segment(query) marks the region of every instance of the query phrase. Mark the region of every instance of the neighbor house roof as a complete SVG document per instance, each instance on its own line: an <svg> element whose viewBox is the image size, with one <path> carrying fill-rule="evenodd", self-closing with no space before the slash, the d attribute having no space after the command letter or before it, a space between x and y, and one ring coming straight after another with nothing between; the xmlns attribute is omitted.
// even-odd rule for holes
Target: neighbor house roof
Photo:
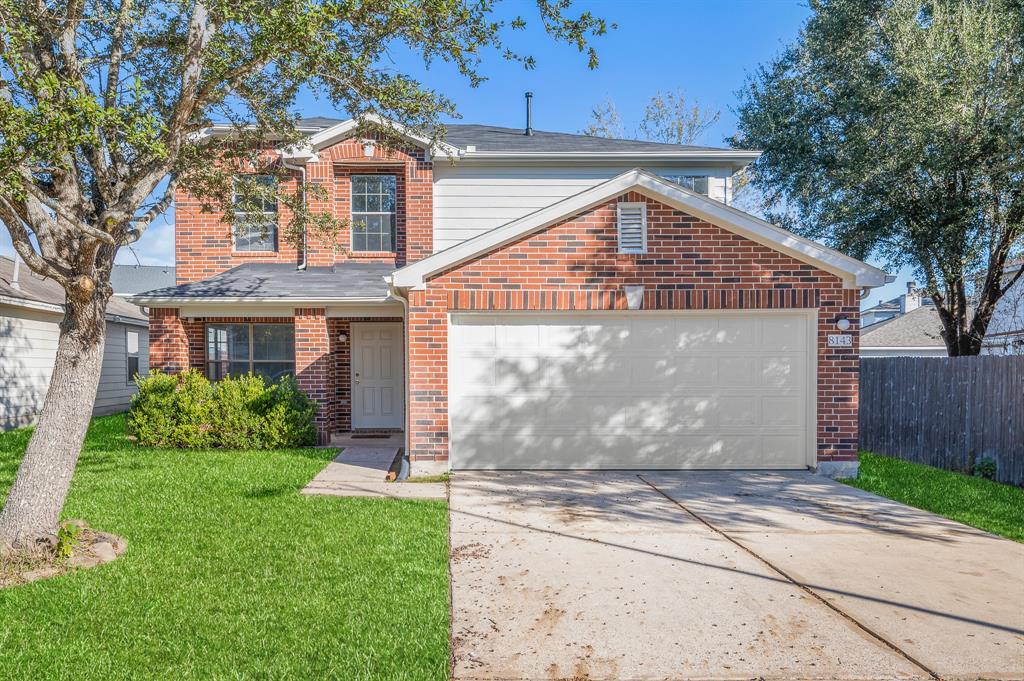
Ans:
<svg viewBox="0 0 1024 681"><path fill-rule="evenodd" d="M205 280L143 292L128 298L139 305L153 305L192 302L276 302L323 303L343 301L379 301L388 297L388 288L385 278L394 271L393 265L370 263L340 263L330 267L311 267L301 270L290 264L258 263L246 263Z"/></svg>
<svg viewBox="0 0 1024 681"><path fill-rule="evenodd" d="M946 347L941 334L942 325L935 307L930 305L921 307L899 316L873 324L862 331L860 338L861 348L877 348L896 347L905 348Z"/></svg>
<svg viewBox="0 0 1024 681"><path fill-rule="evenodd" d="M853 287L877 287L892 280L884 271L702 195L641 169L633 169L535 212L479 235L396 271L392 281L397 288L420 288L430 276L569 218L606 202L627 192L634 191L665 204L837 275Z"/></svg>
<svg viewBox="0 0 1024 681"><path fill-rule="evenodd" d="M175 267L166 265L114 265L110 279L115 294L131 294L158 288L173 286L175 282Z"/></svg>
<svg viewBox="0 0 1024 681"><path fill-rule="evenodd" d="M588 136L583 134L534 130L532 135L526 135L523 129L474 124L447 123L445 139L433 151L463 160L511 159L530 160L558 159L617 160L636 158L676 160L687 159L727 163L738 169L759 157L759 151ZM305 147L286 150L286 155L300 160L312 158L317 151L351 135L358 125L354 119L338 119L323 117L300 118L297 124L298 129L309 134ZM425 137L394 123L370 115L369 119L384 123L411 141L425 147L431 142ZM213 131L228 132L230 126L214 126Z"/></svg>
<svg viewBox="0 0 1024 681"><path fill-rule="evenodd" d="M55 281L40 276L21 263L16 283L14 279L14 260L0 255L0 303L33 309L38 309L63 313L66 299L64 289ZM148 316L137 306L115 296L109 300L106 311L108 320L119 318L141 322L148 322Z"/></svg>

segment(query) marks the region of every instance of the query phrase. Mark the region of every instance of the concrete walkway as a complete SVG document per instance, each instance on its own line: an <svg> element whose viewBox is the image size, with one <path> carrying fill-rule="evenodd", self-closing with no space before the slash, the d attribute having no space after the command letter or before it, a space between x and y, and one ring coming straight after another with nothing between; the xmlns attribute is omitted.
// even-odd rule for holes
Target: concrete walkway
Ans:
<svg viewBox="0 0 1024 681"><path fill-rule="evenodd" d="M809 474L728 473L550 473L460 473L451 481L451 520L454 678L460 679L931 679L1024 679L1024 546Z"/></svg>
<svg viewBox="0 0 1024 681"><path fill-rule="evenodd" d="M447 489L444 483L385 482L385 477L398 451L396 446L351 445L346 447L302 490L303 494L355 497L384 497L414 499L446 499Z"/></svg>

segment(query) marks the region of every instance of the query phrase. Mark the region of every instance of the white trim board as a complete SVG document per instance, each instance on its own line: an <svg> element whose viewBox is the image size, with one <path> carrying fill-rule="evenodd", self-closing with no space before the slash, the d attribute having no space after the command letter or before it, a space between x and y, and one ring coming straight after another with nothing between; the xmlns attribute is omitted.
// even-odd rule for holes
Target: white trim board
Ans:
<svg viewBox="0 0 1024 681"><path fill-rule="evenodd" d="M848 288L875 287L888 283L890 277L884 271L764 221L749 214L681 187L642 169L636 168L535 212L479 235L396 271L391 281L397 288L421 288L431 275L497 249L518 239L558 223L627 192L634 191L802 261L839 276Z"/></svg>

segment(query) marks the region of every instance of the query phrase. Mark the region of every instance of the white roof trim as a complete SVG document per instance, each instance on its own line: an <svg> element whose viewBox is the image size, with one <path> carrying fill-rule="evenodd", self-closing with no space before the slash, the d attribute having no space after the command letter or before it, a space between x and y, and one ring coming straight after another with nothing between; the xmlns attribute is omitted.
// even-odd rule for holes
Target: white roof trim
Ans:
<svg viewBox="0 0 1024 681"><path fill-rule="evenodd" d="M282 154L287 158L305 161L315 157L316 153L322 149L349 138L357 130L360 123L359 119L348 119L320 131L310 136L301 147L291 148L282 150ZM373 114L367 114L361 121L370 122L391 129L405 139L427 150L434 155L442 154L451 157L458 157L462 151L456 147L446 143L436 143L402 125Z"/></svg>
<svg viewBox="0 0 1024 681"><path fill-rule="evenodd" d="M641 169L633 169L593 187L400 269L393 275L392 284L399 288L416 288L424 286L429 276L491 251L522 237L550 226L629 191L636 191L665 204L837 275L850 287L876 287L887 283L887 274L883 271L811 240L799 236L746 213L686 189Z"/></svg>

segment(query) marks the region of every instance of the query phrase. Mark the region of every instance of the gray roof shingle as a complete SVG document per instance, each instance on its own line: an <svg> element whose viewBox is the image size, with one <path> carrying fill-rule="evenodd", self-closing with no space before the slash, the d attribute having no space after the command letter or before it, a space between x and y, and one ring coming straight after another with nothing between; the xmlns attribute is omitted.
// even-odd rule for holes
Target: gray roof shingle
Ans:
<svg viewBox="0 0 1024 681"><path fill-rule="evenodd" d="M862 332L860 341L861 347L946 347L941 334L942 325L937 312L934 306L923 306L905 314L869 326Z"/></svg>
<svg viewBox="0 0 1024 681"><path fill-rule="evenodd" d="M202 281L152 290L137 294L138 299L150 299L174 297L184 299L229 298L288 298L296 301L353 298L383 298L389 293L384 278L395 271L395 267L390 264L345 262L331 267L310 267L301 271L291 264L246 263Z"/></svg>
<svg viewBox="0 0 1024 681"><path fill-rule="evenodd" d="M40 276L29 269L23 262L20 266L17 287L13 281L14 260L0 255L0 296L31 302L43 303L51 305L63 306L66 300L64 290L57 282ZM118 316L141 321L148 321L148 316L141 311L139 307L115 295L109 300L106 312L108 318Z"/></svg>
<svg viewBox="0 0 1024 681"><path fill-rule="evenodd" d="M724 151L728 149L717 147L686 145L635 140L594 137L581 134L535 130L532 136L525 135L523 128L510 128L476 124L446 123L446 142L462 149L474 145L479 152L543 152L548 153L571 152L637 152ZM298 120L299 128L323 130L342 122L344 120L325 117L311 117Z"/></svg>
<svg viewBox="0 0 1024 681"><path fill-rule="evenodd" d="M114 265L111 274L111 284L116 294L133 294L143 291L175 285L175 267L166 265L155 266L149 265Z"/></svg>

